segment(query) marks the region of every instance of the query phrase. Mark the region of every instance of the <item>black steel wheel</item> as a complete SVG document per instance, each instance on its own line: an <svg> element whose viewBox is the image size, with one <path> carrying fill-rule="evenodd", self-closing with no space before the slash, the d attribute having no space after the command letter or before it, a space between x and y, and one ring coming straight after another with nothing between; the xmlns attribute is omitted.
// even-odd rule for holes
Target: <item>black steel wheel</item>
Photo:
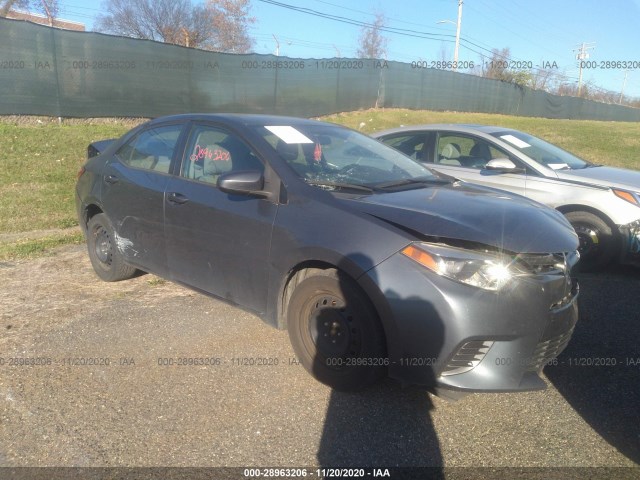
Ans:
<svg viewBox="0 0 640 480"><path fill-rule="evenodd" d="M303 365L315 378L337 390L349 391L362 389L376 382L385 374L386 353L383 329L376 313L370 302L361 290L352 280L332 269L327 270L313 269L304 272L302 279L294 279L298 282L291 296L287 311L288 330L292 345L297 356Z"/></svg>
<svg viewBox="0 0 640 480"><path fill-rule="evenodd" d="M102 280L110 282L128 279L136 275L137 270L126 263L116 244L114 230L108 218L104 213L94 215L89 221L87 228L87 242L89 257L95 272Z"/></svg>
<svg viewBox="0 0 640 480"><path fill-rule="evenodd" d="M575 211L564 214L574 228L579 238L579 250L581 258L579 265L580 270L585 271L601 269L611 262L615 251L615 238L612 229L604 220L592 213L583 211Z"/></svg>

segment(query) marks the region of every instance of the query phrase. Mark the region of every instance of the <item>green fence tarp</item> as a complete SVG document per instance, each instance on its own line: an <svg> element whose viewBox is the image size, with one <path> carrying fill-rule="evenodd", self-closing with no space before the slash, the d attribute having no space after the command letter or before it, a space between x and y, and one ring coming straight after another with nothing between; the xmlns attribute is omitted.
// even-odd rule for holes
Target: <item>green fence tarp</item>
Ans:
<svg viewBox="0 0 640 480"><path fill-rule="evenodd" d="M271 113L307 117L378 107L496 113L551 118L640 121L640 109L600 103L573 97L557 96L508 83L445 70L414 68L411 64L391 61L336 58L328 59L303 59L254 54L240 55L217 53L155 42L86 32L67 31L16 20L0 19L0 115L41 115L67 117L155 117L168 114L195 112L236 112Z"/></svg>

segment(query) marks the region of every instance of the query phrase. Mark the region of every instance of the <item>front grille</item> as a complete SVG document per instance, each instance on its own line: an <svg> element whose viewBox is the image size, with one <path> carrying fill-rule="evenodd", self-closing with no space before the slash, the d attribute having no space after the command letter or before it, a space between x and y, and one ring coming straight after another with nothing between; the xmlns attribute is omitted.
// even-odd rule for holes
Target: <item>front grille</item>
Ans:
<svg viewBox="0 0 640 480"><path fill-rule="evenodd" d="M518 254L516 262L522 268L529 273L538 274L559 274L564 275L565 271L565 255L561 253L557 254Z"/></svg>
<svg viewBox="0 0 640 480"><path fill-rule="evenodd" d="M441 375L444 376L453 375L467 372L476 367L483 359L493 344L493 341L487 341L478 340L467 342L460 347L457 352L447 364L444 369Z"/></svg>
<svg viewBox="0 0 640 480"><path fill-rule="evenodd" d="M527 369L529 371L538 371L544 367L549 362L558 356L564 349L567 345L572 335L574 328L572 328L568 331L555 337L539 343L538 344L528 364Z"/></svg>

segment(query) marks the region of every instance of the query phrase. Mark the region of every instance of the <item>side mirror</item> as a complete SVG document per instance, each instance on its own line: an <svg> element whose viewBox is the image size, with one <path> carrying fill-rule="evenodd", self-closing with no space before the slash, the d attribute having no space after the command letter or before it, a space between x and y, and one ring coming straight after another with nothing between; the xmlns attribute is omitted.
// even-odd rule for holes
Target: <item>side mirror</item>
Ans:
<svg viewBox="0 0 640 480"><path fill-rule="evenodd" d="M523 173L526 171L522 168L517 167L510 159L504 158L491 159L484 167L485 170L494 171L500 173Z"/></svg>
<svg viewBox="0 0 640 480"><path fill-rule="evenodd" d="M258 171L243 171L239 172L232 172L221 175L217 181L217 185L220 190L226 193L240 194L247 195L261 193L264 187L264 178L262 173Z"/></svg>

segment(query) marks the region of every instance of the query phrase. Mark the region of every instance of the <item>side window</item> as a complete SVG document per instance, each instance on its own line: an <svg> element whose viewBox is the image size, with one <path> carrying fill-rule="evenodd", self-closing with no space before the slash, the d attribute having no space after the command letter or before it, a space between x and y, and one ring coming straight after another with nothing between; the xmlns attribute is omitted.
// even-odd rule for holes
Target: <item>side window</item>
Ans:
<svg viewBox="0 0 640 480"><path fill-rule="evenodd" d="M154 127L143 131L121 147L116 154L121 161L130 167L156 171L162 173L169 173L170 163L183 125L170 125L168 126Z"/></svg>
<svg viewBox="0 0 640 480"><path fill-rule="evenodd" d="M422 161L428 161L425 157L425 142L426 136L423 134L415 135L417 134L411 134L407 135L403 135L382 139L382 142L396 149L415 160Z"/></svg>
<svg viewBox="0 0 640 480"><path fill-rule="evenodd" d="M459 166L476 169L483 169L490 160L497 158L509 158L508 154L496 148L481 138L457 134L441 134L438 138L437 154L436 163L444 165Z"/></svg>
<svg viewBox="0 0 640 480"><path fill-rule="evenodd" d="M186 152L181 169L181 176L186 178L208 183L216 184L219 176L227 172L256 170L262 172L264 171L264 165L254 154L249 146L235 135L216 127L204 125L197 125L192 129L187 143Z"/></svg>

